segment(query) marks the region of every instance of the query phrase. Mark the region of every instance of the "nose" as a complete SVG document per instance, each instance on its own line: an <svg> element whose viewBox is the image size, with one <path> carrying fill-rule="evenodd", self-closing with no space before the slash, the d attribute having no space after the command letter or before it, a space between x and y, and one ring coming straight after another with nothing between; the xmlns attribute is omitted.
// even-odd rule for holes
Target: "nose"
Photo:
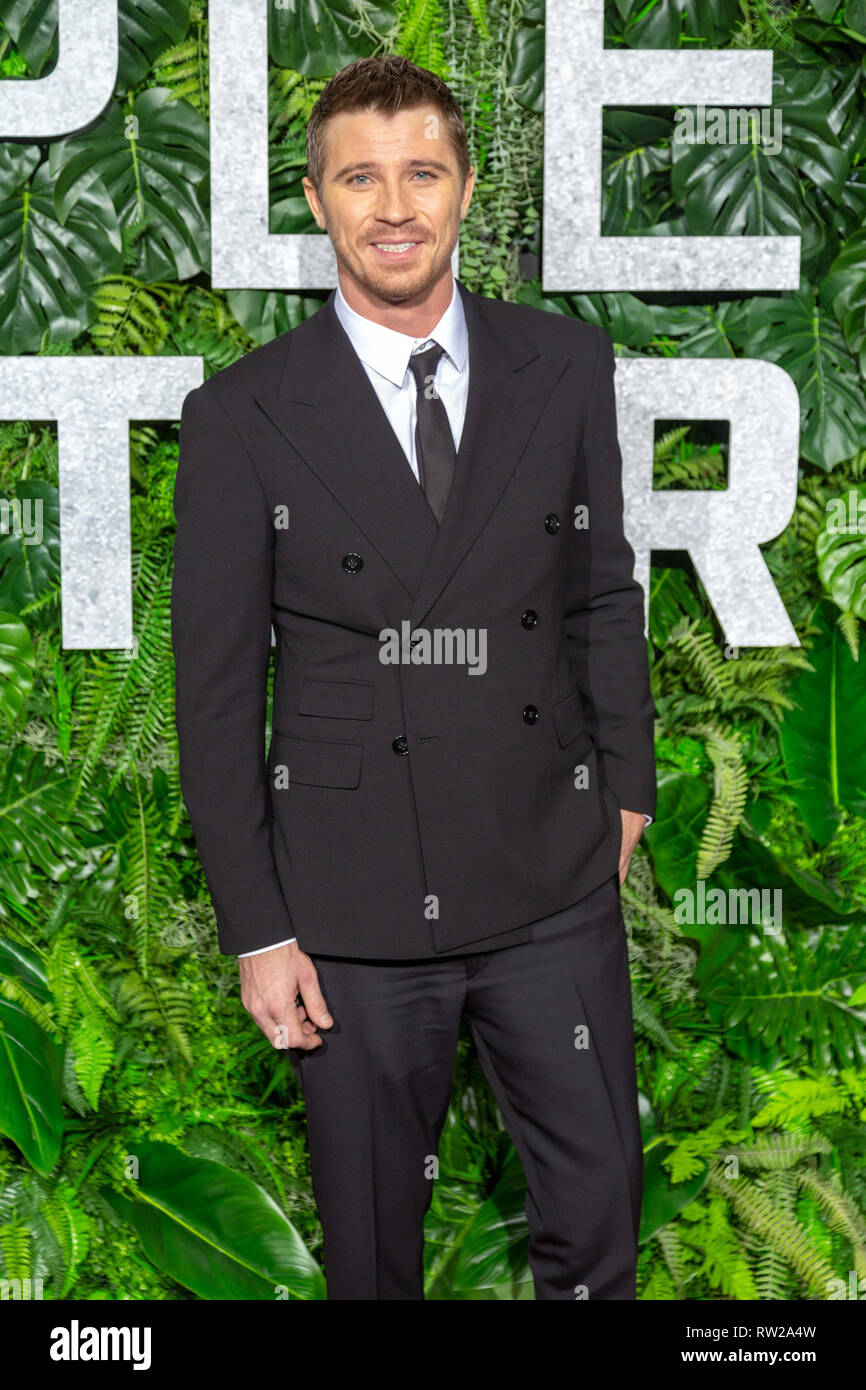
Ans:
<svg viewBox="0 0 866 1390"><path fill-rule="evenodd" d="M414 218L414 206L411 191L399 175L393 177L383 179L379 186L379 191L375 212L379 221L390 226L402 224Z"/></svg>

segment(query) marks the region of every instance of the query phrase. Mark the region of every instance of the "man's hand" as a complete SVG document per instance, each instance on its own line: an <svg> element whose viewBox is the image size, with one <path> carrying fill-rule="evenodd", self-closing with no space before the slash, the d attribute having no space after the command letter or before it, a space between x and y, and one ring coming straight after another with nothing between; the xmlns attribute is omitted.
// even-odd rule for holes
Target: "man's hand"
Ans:
<svg viewBox="0 0 866 1390"><path fill-rule="evenodd" d="M256 955L238 959L242 1004L271 1043L277 1048L315 1049L323 1043L316 1026L331 1027L333 1020L327 1010L319 985L317 972L312 959L293 942Z"/></svg>
<svg viewBox="0 0 866 1390"><path fill-rule="evenodd" d="M620 886L625 881L633 851L646 824L643 813L620 809L622 821L622 838L619 863L619 880Z"/></svg>

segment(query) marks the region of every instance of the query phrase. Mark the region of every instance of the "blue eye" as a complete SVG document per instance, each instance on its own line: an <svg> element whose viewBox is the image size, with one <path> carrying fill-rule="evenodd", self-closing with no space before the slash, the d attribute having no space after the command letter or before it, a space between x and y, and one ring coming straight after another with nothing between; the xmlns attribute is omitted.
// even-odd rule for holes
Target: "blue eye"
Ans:
<svg viewBox="0 0 866 1390"><path fill-rule="evenodd" d="M431 170L422 169L414 171L415 175L424 175L426 180L435 179L435 173ZM350 185L361 179L368 179L370 176L360 173L349 177Z"/></svg>

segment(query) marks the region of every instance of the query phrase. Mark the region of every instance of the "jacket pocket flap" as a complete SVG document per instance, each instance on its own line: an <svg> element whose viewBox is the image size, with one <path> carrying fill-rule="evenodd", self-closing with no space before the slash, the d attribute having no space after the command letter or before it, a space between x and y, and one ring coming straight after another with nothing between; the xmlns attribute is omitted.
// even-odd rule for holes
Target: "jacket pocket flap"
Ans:
<svg viewBox="0 0 866 1390"><path fill-rule="evenodd" d="M374 686L371 681L306 678L298 707L298 713L312 716L367 720L373 718Z"/></svg>
<svg viewBox="0 0 866 1390"><path fill-rule="evenodd" d="M272 775L277 766L284 765L288 773L288 788L294 783L330 787L353 788L359 786L364 744L351 742L335 742L295 737L275 730L271 742L269 765Z"/></svg>
<svg viewBox="0 0 866 1390"><path fill-rule="evenodd" d="M591 739L585 724L582 699L579 689L575 689L553 704L552 716L560 744L564 747L570 743L583 731L586 743L591 743Z"/></svg>

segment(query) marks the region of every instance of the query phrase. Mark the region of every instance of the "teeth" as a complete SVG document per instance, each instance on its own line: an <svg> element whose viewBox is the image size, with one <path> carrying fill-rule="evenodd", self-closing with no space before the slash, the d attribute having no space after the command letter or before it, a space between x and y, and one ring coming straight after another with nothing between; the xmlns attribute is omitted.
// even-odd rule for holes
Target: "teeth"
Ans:
<svg viewBox="0 0 866 1390"><path fill-rule="evenodd" d="M399 244L389 244L375 243L377 247L387 252L394 253L405 251L411 248L416 243L410 242Z"/></svg>

